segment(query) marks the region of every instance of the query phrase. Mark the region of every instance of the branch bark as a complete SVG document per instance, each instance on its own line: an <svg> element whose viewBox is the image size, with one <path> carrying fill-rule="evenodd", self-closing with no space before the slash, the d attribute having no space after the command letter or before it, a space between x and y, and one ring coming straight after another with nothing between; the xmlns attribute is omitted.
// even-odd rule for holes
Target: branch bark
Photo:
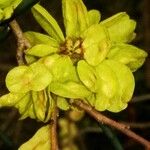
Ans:
<svg viewBox="0 0 150 150"><path fill-rule="evenodd" d="M57 132L57 122L58 110L56 104L53 112L52 115L52 119L51 134L51 140L52 138L51 143L51 150L59 150L58 147Z"/></svg>
<svg viewBox="0 0 150 150"><path fill-rule="evenodd" d="M148 150L150 150L150 142L142 137L138 135L129 129L129 126L125 125L121 123L119 123L105 116L99 112L97 111L93 108L87 104L85 103L81 100L76 100L78 101L74 101L72 104L77 107L83 110L91 116L96 120L101 123L104 124L108 125L115 128L123 133L137 142L143 145Z"/></svg>
<svg viewBox="0 0 150 150"><path fill-rule="evenodd" d="M16 54L18 64L21 65L25 64L24 63L24 59L23 57L24 55L24 51L32 46L30 44L28 41L24 36L22 31L19 25L16 20L14 20L9 23L10 27L12 30L16 38L17 42L17 56Z"/></svg>

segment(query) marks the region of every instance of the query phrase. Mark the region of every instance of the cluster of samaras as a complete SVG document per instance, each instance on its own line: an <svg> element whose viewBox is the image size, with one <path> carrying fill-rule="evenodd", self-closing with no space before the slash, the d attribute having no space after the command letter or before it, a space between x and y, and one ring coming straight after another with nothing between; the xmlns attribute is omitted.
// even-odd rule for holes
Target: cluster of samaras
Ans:
<svg viewBox="0 0 150 150"><path fill-rule="evenodd" d="M131 98L134 90L134 78L132 73L140 67L144 63L147 53L137 47L127 44L134 39L135 35L134 31L136 24L134 20L131 20L127 14L123 12L115 15L103 21L100 21L100 12L96 10L92 10L88 11L82 1L83 0L62 0L62 6L65 29L65 37L56 20L42 7L38 4L33 7L32 10L33 15L37 21L48 34L48 35L30 31L25 33L24 34L31 44L31 47L25 51L25 55L26 65L16 67L9 72L6 78L6 84L10 93L1 97L0 102L0 106L14 106L19 109L22 119L29 117L46 122L50 119L54 101L57 101L57 105L60 109L67 110L74 107L70 107L69 101L81 99L87 103L88 103L100 111L108 110L114 112L118 112L126 108L128 102Z"/></svg>

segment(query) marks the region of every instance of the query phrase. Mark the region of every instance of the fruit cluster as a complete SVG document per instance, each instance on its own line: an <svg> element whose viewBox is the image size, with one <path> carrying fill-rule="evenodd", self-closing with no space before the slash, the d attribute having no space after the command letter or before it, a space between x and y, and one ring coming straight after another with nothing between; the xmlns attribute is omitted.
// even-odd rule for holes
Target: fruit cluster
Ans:
<svg viewBox="0 0 150 150"><path fill-rule="evenodd" d="M119 13L103 21L100 20L101 16L99 11L93 10L88 11L82 1L83 0L62 0L62 6L65 29L65 36L54 18L41 6L37 3L32 9L33 15L37 21L48 34L48 35L30 31L24 33L25 37L29 40L31 47L25 51L25 55L26 65L16 67L9 72L6 78L6 85L10 93L1 97L0 102L0 106L14 106L19 109L19 111L23 119L29 116L38 120L46 122L50 119L54 101L57 101L57 105L60 109L67 110L71 108L69 101L81 99L88 103L100 111L108 110L112 112L118 112L126 108L128 102L131 98L133 94L135 83L132 71L136 71L144 63L147 53L140 49L127 43L131 42L135 36L134 32L136 25L135 21L129 18L129 16L124 12Z"/></svg>

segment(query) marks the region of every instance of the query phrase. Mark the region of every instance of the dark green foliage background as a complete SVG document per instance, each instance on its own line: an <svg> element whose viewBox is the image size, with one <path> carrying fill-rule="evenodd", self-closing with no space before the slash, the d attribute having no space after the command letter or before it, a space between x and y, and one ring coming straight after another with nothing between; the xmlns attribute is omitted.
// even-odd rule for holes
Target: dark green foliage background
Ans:
<svg viewBox="0 0 150 150"><path fill-rule="evenodd" d="M136 39L132 42L137 46L147 50L148 54L150 47L150 1L148 0L98 0L86 0L84 1L88 9L96 9L100 10L102 15L102 19L106 18L118 12L123 11L127 12L131 17L137 21L137 30L136 28L137 35ZM13 110L9 108L2 108L0 111L0 150L14 150L18 148L22 143L31 137L42 124L30 119L27 119L23 121L18 121L19 115L16 117L9 123L8 120L12 118L12 114ZM145 95L149 94L145 99L140 102L131 102L128 108L120 113L115 114L108 112L104 112L108 116L113 118L119 120L126 122L150 122L150 98L149 93L150 85L150 68L149 66L150 62L148 57L147 61L143 67L135 73L136 83L136 87L134 95L137 97L141 95ZM112 146L110 141L102 132L98 131L93 132L93 130L82 130L88 127L101 128L98 124L89 117L82 120L78 125L81 131L81 134L79 133L80 138L77 137L79 145L81 150L95 150L104 149L113 150L116 149ZM17 65L16 58L15 59L16 42L14 37L10 32L0 43L0 96L7 92L5 85L5 77L8 71L12 68ZM21 26L23 31L32 30L42 32L44 32L35 21L32 16L30 11L26 11L23 15L20 15L17 19ZM64 28L63 26L61 10L61 0L42 0L41 3L58 21L61 27ZM118 132L114 131L119 138L125 150L135 149L138 150L142 150L143 148L133 141ZM144 137L150 140L150 126L146 128L132 129ZM9 126L5 126L8 122Z"/></svg>

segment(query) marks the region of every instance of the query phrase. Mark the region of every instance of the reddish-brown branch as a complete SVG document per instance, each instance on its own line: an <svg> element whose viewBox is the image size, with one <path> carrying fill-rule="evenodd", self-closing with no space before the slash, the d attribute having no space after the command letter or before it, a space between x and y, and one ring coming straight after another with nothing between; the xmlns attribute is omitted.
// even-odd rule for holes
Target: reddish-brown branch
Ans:
<svg viewBox="0 0 150 150"><path fill-rule="evenodd" d="M30 43L28 41L24 36L22 31L19 25L16 20L14 20L9 23L9 24L13 32L16 37L17 41L17 56L16 54L18 64L21 65L25 64L24 63L24 59L23 58L24 52L26 49L31 47Z"/></svg>
<svg viewBox="0 0 150 150"><path fill-rule="evenodd" d="M57 122L58 110L56 106L52 114L52 119L51 132L51 140L52 138L51 143L51 150L58 150L58 146L57 133Z"/></svg>
<svg viewBox="0 0 150 150"><path fill-rule="evenodd" d="M88 114L94 118L99 122L110 126L115 128L125 134L129 137L131 137L131 138L139 143L141 143L144 147L145 145L145 148L149 150L150 148L150 142L142 137L138 135L129 129L129 127L121 123L119 123L105 116L99 112L97 111L93 108L87 104L82 101L78 100L76 101L75 102L74 100L73 105L83 110L88 113Z"/></svg>

